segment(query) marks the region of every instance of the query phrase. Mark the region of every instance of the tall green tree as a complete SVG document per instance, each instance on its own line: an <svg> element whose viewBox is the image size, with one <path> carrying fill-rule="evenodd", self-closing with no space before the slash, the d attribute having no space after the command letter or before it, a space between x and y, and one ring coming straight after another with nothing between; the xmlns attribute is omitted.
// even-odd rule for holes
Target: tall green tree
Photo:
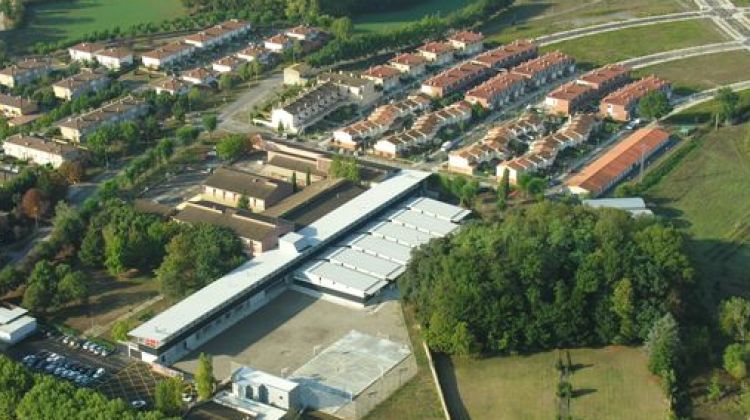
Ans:
<svg viewBox="0 0 750 420"><path fill-rule="evenodd" d="M180 380L176 378L168 378L157 383L155 390L155 408L164 415L172 417L176 417L180 415L181 407L181 400L182 384Z"/></svg>
<svg viewBox="0 0 750 420"><path fill-rule="evenodd" d="M331 24L331 33L337 38L344 40L349 39L353 31L353 24L351 19L347 16L343 16L334 20Z"/></svg>
<svg viewBox="0 0 750 420"><path fill-rule="evenodd" d="M202 116L202 122L204 129L208 132L210 136L217 127L218 125L218 119L216 115L212 114L206 114Z"/></svg>
<svg viewBox="0 0 750 420"><path fill-rule="evenodd" d="M654 91L645 95L638 103L638 114L643 117L649 119L658 119L668 114L673 109L666 94L661 91Z"/></svg>
<svg viewBox="0 0 750 420"><path fill-rule="evenodd" d="M646 340L645 345L649 357L648 364L648 368L653 373L662 376L667 372L674 370L678 366L681 348L681 343L679 335L678 324L672 315L668 313L656 321L650 331Z"/></svg>
<svg viewBox="0 0 750 420"><path fill-rule="evenodd" d="M719 322L722 332L734 340L743 342L747 341L750 330L750 301L741 297L731 297L721 303L719 310Z"/></svg>
<svg viewBox="0 0 750 420"><path fill-rule="evenodd" d="M214 382L213 365L211 357L205 353L201 353L199 356L198 365L195 376L196 388L199 400L205 400L210 399L213 394L214 388Z"/></svg>
<svg viewBox="0 0 750 420"><path fill-rule="evenodd" d="M238 134L230 134L222 139L217 145L216 148L217 155L223 160L228 161L232 161L237 159L247 152L249 149L249 142L245 136Z"/></svg>
<svg viewBox="0 0 750 420"><path fill-rule="evenodd" d="M715 118L717 127L721 121L722 122L729 125L733 124L735 118L737 113L740 99L739 95L729 87L723 87L718 90L715 95L716 106L715 113Z"/></svg>

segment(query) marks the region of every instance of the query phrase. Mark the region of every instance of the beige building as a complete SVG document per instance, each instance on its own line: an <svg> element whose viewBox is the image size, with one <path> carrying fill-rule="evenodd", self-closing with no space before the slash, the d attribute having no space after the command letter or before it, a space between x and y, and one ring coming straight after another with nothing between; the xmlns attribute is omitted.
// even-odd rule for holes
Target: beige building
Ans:
<svg viewBox="0 0 750 420"><path fill-rule="evenodd" d="M69 56L72 61L84 61L91 62L95 61L95 53L104 49L106 44L97 42L91 43L87 42L83 42L73 46L68 49Z"/></svg>
<svg viewBox="0 0 750 420"><path fill-rule="evenodd" d="M5 154L20 160L27 160L39 165L50 165L55 168L59 167L63 162L79 159L82 155L81 150L73 145L46 140L41 138L26 136L19 134L4 139L3 148Z"/></svg>
<svg viewBox="0 0 750 420"><path fill-rule="evenodd" d="M311 82L317 74L313 67L305 63L298 63L284 68L284 74L283 72L284 79L283 84L291 86L304 86Z"/></svg>
<svg viewBox="0 0 750 420"><path fill-rule="evenodd" d="M483 50L483 45L484 35L480 33L469 31L457 31L448 37L448 41L458 53L465 56L477 54Z"/></svg>
<svg viewBox="0 0 750 420"><path fill-rule="evenodd" d="M119 70L122 68L132 66L134 62L134 58L132 50L124 47L115 47L111 48L107 48L97 52L94 56L99 63L104 67L111 70Z"/></svg>
<svg viewBox="0 0 750 420"><path fill-rule="evenodd" d="M145 53L141 54L141 61L146 68L153 69L159 69L173 65L185 59L190 56L195 52L196 48L195 46L186 44L179 41L175 41Z"/></svg>
<svg viewBox="0 0 750 420"><path fill-rule="evenodd" d="M289 183L230 168L219 168L203 182L202 199L237 208L240 199L243 195L248 198L249 208L254 211L259 212L275 204L293 193L293 187Z"/></svg>
<svg viewBox="0 0 750 420"><path fill-rule="evenodd" d="M396 56L389 61L390 65L409 77L415 77L423 74L426 70L426 65L427 59L421 55L417 54L404 53Z"/></svg>
<svg viewBox="0 0 750 420"><path fill-rule="evenodd" d="M284 220L255 213L207 201L188 202L185 207L174 216L175 220L184 223L205 223L230 229L237 235L245 247L246 253L250 256L256 256L277 247L279 237L289 232L293 231L294 225L290 222Z"/></svg>
<svg viewBox="0 0 750 420"><path fill-rule="evenodd" d="M454 60L454 48L449 42L430 42L423 45L417 49L418 53L427 59L427 61L437 66L446 65Z"/></svg>
<svg viewBox="0 0 750 420"><path fill-rule="evenodd" d="M71 100L83 94L90 92L97 92L109 85L110 80L105 71L101 70L91 70L85 69L79 73L57 82L52 85L55 97L66 100Z"/></svg>
<svg viewBox="0 0 750 420"><path fill-rule="evenodd" d="M141 100L131 97L127 97L111 102L99 108L84 114L77 116L68 118L57 124L64 139L79 143L89 134L101 127L107 124L115 124L121 122L135 119L145 114L148 110L148 104Z"/></svg>
<svg viewBox="0 0 750 420"><path fill-rule="evenodd" d="M186 82L190 83L194 85L208 85L217 81L216 76L214 72L201 67L200 67L189 70L180 73L180 79Z"/></svg>
<svg viewBox="0 0 750 420"><path fill-rule="evenodd" d="M21 97L2 94L0 94L0 114L9 118L14 118L19 116L32 114L38 110L38 106L36 101L26 99Z"/></svg>
<svg viewBox="0 0 750 420"><path fill-rule="evenodd" d="M42 77L47 76L52 69L51 65L47 61L33 58L29 58L18 62L0 70L0 84L11 88L24 85L32 82Z"/></svg>
<svg viewBox="0 0 750 420"><path fill-rule="evenodd" d="M153 88L158 95L164 93L172 95L178 95L185 94L189 91L190 87L187 83L177 78L173 77L169 77L152 84Z"/></svg>

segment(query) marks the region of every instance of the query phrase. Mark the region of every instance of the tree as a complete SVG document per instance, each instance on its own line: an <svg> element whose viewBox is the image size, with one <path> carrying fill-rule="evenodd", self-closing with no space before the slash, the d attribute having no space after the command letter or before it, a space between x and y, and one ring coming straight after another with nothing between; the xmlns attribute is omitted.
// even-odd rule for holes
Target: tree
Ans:
<svg viewBox="0 0 750 420"><path fill-rule="evenodd" d="M168 378L157 383L155 390L155 408L164 415L169 416L176 417L180 415L181 407L181 399L182 385L180 380L176 378Z"/></svg>
<svg viewBox="0 0 750 420"><path fill-rule="evenodd" d="M63 162L57 170L65 179L69 184L75 184L80 182L84 179L85 173L85 169L83 164L78 160L74 160L72 161L67 161Z"/></svg>
<svg viewBox="0 0 750 420"><path fill-rule="evenodd" d="M77 302L82 304L86 302L89 295L87 278L83 272L75 271L67 274L60 279L57 288L57 293L55 297L58 305L62 305L72 302Z"/></svg>
<svg viewBox="0 0 750 420"><path fill-rule="evenodd" d="M192 107L199 105L202 101L203 95L201 91L198 87L194 86L187 92L187 97L190 108L192 111Z"/></svg>
<svg viewBox="0 0 750 420"><path fill-rule="evenodd" d="M50 307L54 293L56 289L56 275L52 264L45 260L42 260L36 263L28 279L28 285L24 293L23 300L23 306L27 309L34 312L43 312Z"/></svg>
<svg viewBox="0 0 750 420"><path fill-rule="evenodd" d="M678 365L680 348L681 346L679 335L677 322L671 314L667 313L655 322L647 337L645 344L649 358L648 367L651 372L658 375L663 375L664 373L674 369Z"/></svg>
<svg viewBox="0 0 750 420"><path fill-rule="evenodd" d="M731 297L721 303L719 310L719 322L722 332L732 339L743 342L747 341L748 335L748 331L750 327L750 301L741 297Z"/></svg>
<svg viewBox="0 0 750 420"><path fill-rule="evenodd" d="M206 400L212 397L214 387L214 381L212 361L211 357L205 353L201 353L199 356L198 365L195 376L196 388L199 400Z"/></svg>
<svg viewBox="0 0 750 420"><path fill-rule="evenodd" d="M613 311L617 314L620 319L620 336L618 341L626 343L631 341L634 335L633 327L634 323L633 316L634 316L633 293L633 288L631 280L626 278L617 283L613 291L612 299Z"/></svg>
<svg viewBox="0 0 750 420"><path fill-rule="evenodd" d="M723 87L718 90L715 96L717 107L715 111L716 125L718 126L719 122L722 121L726 124L732 125L737 113L737 110L740 99L739 95L729 87Z"/></svg>
<svg viewBox="0 0 750 420"><path fill-rule="evenodd" d="M658 119L668 114L672 109L667 95L662 91L653 91L645 95L638 103L638 112L640 116L649 119Z"/></svg>
<svg viewBox="0 0 750 420"><path fill-rule="evenodd" d="M510 191L509 168L505 168L504 170L499 184L498 191L499 198L505 200L508 198Z"/></svg>
<svg viewBox="0 0 750 420"><path fill-rule="evenodd" d="M202 121L204 128L209 134L209 137L213 131L217 128L218 122L217 116L212 114L202 115Z"/></svg>
<svg viewBox="0 0 750 420"><path fill-rule="evenodd" d="M79 260L87 267L92 268L96 268L101 266L103 262L103 258L104 240L100 231L94 228L88 228L81 244L81 247L78 253Z"/></svg>
<svg viewBox="0 0 750 420"><path fill-rule="evenodd" d="M305 186L310 186L311 184L311 173L309 168L306 168L305 179Z"/></svg>
<svg viewBox="0 0 750 420"><path fill-rule="evenodd" d="M25 393L29 391L34 385L34 379L29 371L20 364L13 361L6 356L0 354L0 418L9 419L15 418L15 410Z"/></svg>
<svg viewBox="0 0 750 420"><path fill-rule="evenodd" d="M250 208L249 199L247 195L243 194L241 194L238 200L237 204L237 208L247 210L251 209Z"/></svg>
<svg viewBox="0 0 750 420"><path fill-rule="evenodd" d="M38 226L38 221L40 217L44 217L48 212L50 205L49 201L41 190L37 188L31 188L24 193L21 202L20 208L24 215L35 220L35 222Z"/></svg>
<svg viewBox="0 0 750 420"><path fill-rule="evenodd" d="M354 157L346 157L339 155L334 155L329 170L329 176L336 178L342 178L347 179L353 182L359 182L360 176L359 165Z"/></svg>
<svg viewBox="0 0 750 420"><path fill-rule="evenodd" d="M217 156L223 160L228 161L232 161L237 159L247 152L249 149L249 142L245 136L238 134L231 134L220 140L216 147Z"/></svg>
<svg viewBox="0 0 750 420"><path fill-rule="evenodd" d="M162 293L169 298L178 299L190 294L220 277L236 267L245 260L242 244L233 232L228 229L201 223L186 226L170 240L166 247L166 255L161 264L155 271Z"/></svg>
<svg viewBox="0 0 750 420"><path fill-rule="evenodd" d="M748 353L746 349L742 344L734 343L726 347L723 356L723 365L725 370L733 377L738 380L744 379L747 375L747 368L746 364Z"/></svg>
<svg viewBox="0 0 750 420"><path fill-rule="evenodd" d="M220 76L218 84L220 90L222 91L226 91L230 89L234 86L234 80L233 76L230 75L225 73Z"/></svg>
<svg viewBox="0 0 750 420"><path fill-rule="evenodd" d="M349 39L353 30L353 24L351 19L347 16L343 16L334 20L331 24L331 32L335 37L340 39L345 40Z"/></svg>
<svg viewBox="0 0 750 420"><path fill-rule="evenodd" d="M296 192L298 187L297 182L296 170L295 172L294 170L291 176L291 180L290 183L292 184L293 192Z"/></svg>
<svg viewBox="0 0 750 420"><path fill-rule="evenodd" d="M195 127L190 125L186 125L177 129L175 134L181 145L187 145L193 142L197 138L199 134L199 130Z"/></svg>
<svg viewBox="0 0 750 420"><path fill-rule="evenodd" d="M112 327L112 338L119 341L126 341L128 337L128 332L133 328L133 324L132 320L128 319L122 319L115 322Z"/></svg>

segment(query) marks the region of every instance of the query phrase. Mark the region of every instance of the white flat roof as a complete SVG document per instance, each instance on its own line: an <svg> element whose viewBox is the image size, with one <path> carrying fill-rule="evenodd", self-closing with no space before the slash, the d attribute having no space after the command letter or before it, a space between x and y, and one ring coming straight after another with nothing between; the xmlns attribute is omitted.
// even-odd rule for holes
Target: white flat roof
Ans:
<svg viewBox="0 0 750 420"><path fill-rule="evenodd" d="M0 324L7 324L29 312L23 308L19 307L15 307L11 308L0 307Z"/></svg>
<svg viewBox="0 0 750 420"><path fill-rule="evenodd" d="M438 236L445 236L453 232L458 228L457 224L408 209L400 209L387 216L387 218L397 224L412 228Z"/></svg>
<svg viewBox="0 0 750 420"><path fill-rule="evenodd" d="M434 217L453 222L459 222L468 216L471 212L458 206L453 205L429 198L425 197L417 197L406 203L406 207Z"/></svg>
<svg viewBox="0 0 750 420"><path fill-rule="evenodd" d="M335 251L328 256L328 259L335 264L339 264L385 280L393 280L401 273L404 265L348 248L334 248Z"/></svg>
<svg viewBox="0 0 750 420"><path fill-rule="evenodd" d="M354 249L369 253L389 259L402 264L406 264L410 260L411 254L411 247L368 234L361 234L348 243Z"/></svg>
<svg viewBox="0 0 750 420"><path fill-rule="evenodd" d="M305 269L296 271L297 278L310 280L314 280L316 277L359 291L365 295L372 294L387 285L387 282L379 278L326 261L318 261L308 266Z"/></svg>
<svg viewBox="0 0 750 420"><path fill-rule="evenodd" d="M307 237L311 246L302 252L286 249L277 249L266 252L248 261L227 275L213 282L131 331L128 335L144 340L154 340L148 346L159 347L165 341L195 325L208 315L219 310L233 298L260 285L292 264L299 261L322 243L343 232L353 225L364 221L397 199L402 198L429 176L429 172L402 170L347 202L295 234L295 241L299 240L298 234Z"/></svg>
<svg viewBox="0 0 750 420"><path fill-rule="evenodd" d="M613 198L591 199L583 200L583 204L591 207L598 208L602 207L622 209L625 210L641 210L647 208L644 200L639 197L632 197L628 198Z"/></svg>
<svg viewBox="0 0 750 420"><path fill-rule="evenodd" d="M400 225L395 224L388 221L384 221L378 223L370 230L374 236L393 241L413 247L419 246L428 242L436 236Z"/></svg>
<svg viewBox="0 0 750 420"><path fill-rule="evenodd" d="M30 316L24 315L8 323L4 323L0 325L0 335L4 335L9 336L17 331L22 329L32 324L36 324L36 319Z"/></svg>
<svg viewBox="0 0 750 420"><path fill-rule="evenodd" d="M245 366L244 366L233 373L233 382L245 385L266 385L285 392L292 392L298 385L298 384L280 377L258 370Z"/></svg>

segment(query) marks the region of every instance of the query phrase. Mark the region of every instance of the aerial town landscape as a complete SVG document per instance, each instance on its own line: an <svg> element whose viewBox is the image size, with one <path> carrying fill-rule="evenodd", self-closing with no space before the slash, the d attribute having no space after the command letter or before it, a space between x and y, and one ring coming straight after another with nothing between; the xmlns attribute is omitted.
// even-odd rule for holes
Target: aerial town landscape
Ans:
<svg viewBox="0 0 750 420"><path fill-rule="evenodd" d="M218 419L750 419L750 131L750 0L29 0L0 0L0 419Z"/></svg>

